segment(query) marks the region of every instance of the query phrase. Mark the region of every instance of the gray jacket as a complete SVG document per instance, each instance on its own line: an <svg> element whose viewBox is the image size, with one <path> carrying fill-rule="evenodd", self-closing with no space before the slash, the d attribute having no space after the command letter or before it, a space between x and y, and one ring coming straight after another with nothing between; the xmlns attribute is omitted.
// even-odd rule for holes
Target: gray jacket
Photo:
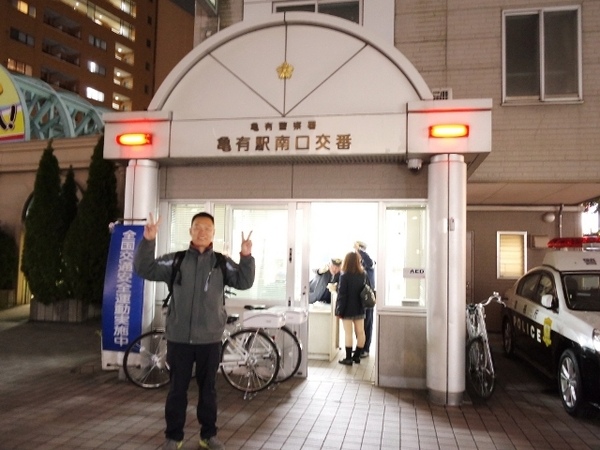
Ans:
<svg viewBox="0 0 600 450"><path fill-rule="evenodd" d="M221 341L227 317L224 305L224 285L243 290L251 288L255 278L255 259L251 256L240 256L240 263L236 264L232 259L227 258L225 280L223 272L211 247L202 253L190 245L181 263L180 270L175 280L166 320L166 332L167 340L180 343L199 344L215 343ZM171 253L155 258L155 241L142 239L134 258L134 271L143 278L154 281L170 282L175 253Z"/></svg>

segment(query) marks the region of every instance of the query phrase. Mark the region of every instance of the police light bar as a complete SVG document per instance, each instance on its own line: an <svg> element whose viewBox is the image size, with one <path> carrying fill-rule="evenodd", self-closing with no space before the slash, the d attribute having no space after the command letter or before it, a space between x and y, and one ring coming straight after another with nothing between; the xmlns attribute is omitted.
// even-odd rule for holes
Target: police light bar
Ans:
<svg viewBox="0 0 600 450"><path fill-rule="evenodd" d="M582 237L564 237L554 238L550 240L547 244L548 248L558 249L575 248L580 249L591 248L596 249L600 249L600 236L584 236Z"/></svg>
<svg viewBox="0 0 600 450"><path fill-rule="evenodd" d="M468 137L469 133L469 126L462 124L442 124L438 125L434 125L429 127L429 137L434 138L447 138Z"/></svg>
<svg viewBox="0 0 600 450"><path fill-rule="evenodd" d="M148 133L126 133L117 136L116 140L118 144L126 146L138 146L147 145L152 143L152 135Z"/></svg>

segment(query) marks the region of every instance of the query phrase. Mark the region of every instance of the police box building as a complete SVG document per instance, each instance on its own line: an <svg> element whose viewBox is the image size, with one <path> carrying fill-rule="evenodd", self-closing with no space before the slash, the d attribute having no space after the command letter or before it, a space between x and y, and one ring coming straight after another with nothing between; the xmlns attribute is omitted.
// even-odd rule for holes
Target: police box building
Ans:
<svg viewBox="0 0 600 450"><path fill-rule="evenodd" d="M333 256L343 258L357 238L364 241L371 256L376 261L377 299L372 353L376 359L376 385L427 389L431 400L443 404L460 404L464 390L466 198L467 173L491 152L491 99L436 100L420 74L398 50L360 26L326 15L294 12L269 15L264 19L243 21L220 32L200 44L177 65L158 90L147 111L105 114L105 158L128 161L124 218L131 224L142 224L150 212L162 217L157 245L159 254L188 247L190 217L201 210L213 213L216 223L215 249L237 255L242 233L251 231L257 268L255 286L227 299L227 312L242 311L245 304L260 304L296 312L300 318L291 323L303 344L303 360L297 375L310 377L307 359L334 360L339 346L339 327L331 307L308 304L308 285L314 268ZM145 283L142 326L147 329L158 317L166 287ZM103 365L117 364L111 355L103 355Z"/></svg>

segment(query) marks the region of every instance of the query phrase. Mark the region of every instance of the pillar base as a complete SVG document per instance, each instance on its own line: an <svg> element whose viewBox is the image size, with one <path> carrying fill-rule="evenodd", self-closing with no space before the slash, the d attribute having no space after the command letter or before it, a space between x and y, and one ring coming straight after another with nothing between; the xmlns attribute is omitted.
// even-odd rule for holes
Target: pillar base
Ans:
<svg viewBox="0 0 600 450"><path fill-rule="evenodd" d="M451 393L429 389L428 392L428 398L430 402L437 405L460 406L463 402L463 392L455 393Z"/></svg>

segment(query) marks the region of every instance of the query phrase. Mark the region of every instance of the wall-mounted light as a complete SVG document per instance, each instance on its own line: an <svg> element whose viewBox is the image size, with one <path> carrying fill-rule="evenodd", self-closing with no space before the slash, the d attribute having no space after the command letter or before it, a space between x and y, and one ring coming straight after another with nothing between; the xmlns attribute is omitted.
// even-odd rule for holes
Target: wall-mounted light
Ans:
<svg viewBox="0 0 600 450"><path fill-rule="evenodd" d="M543 221L547 223L551 223L554 222L556 217L554 213L551 212L547 212L543 214L542 219Z"/></svg>
<svg viewBox="0 0 600 450"><path fill-rule="evenodd" d="M121 145L128 146L135 146L148 145L152 143L152 135L149 133L125 133L117 136L116 139L117 143Z"/></svg>
<svg viewBox="0 0 600 450"><path fill-rule="evenodd" d="M434 138L449 138L468 137L469 133L469 126L462 124L442 124L438 125L434 125L429 127L429 137Z"/></svg>

